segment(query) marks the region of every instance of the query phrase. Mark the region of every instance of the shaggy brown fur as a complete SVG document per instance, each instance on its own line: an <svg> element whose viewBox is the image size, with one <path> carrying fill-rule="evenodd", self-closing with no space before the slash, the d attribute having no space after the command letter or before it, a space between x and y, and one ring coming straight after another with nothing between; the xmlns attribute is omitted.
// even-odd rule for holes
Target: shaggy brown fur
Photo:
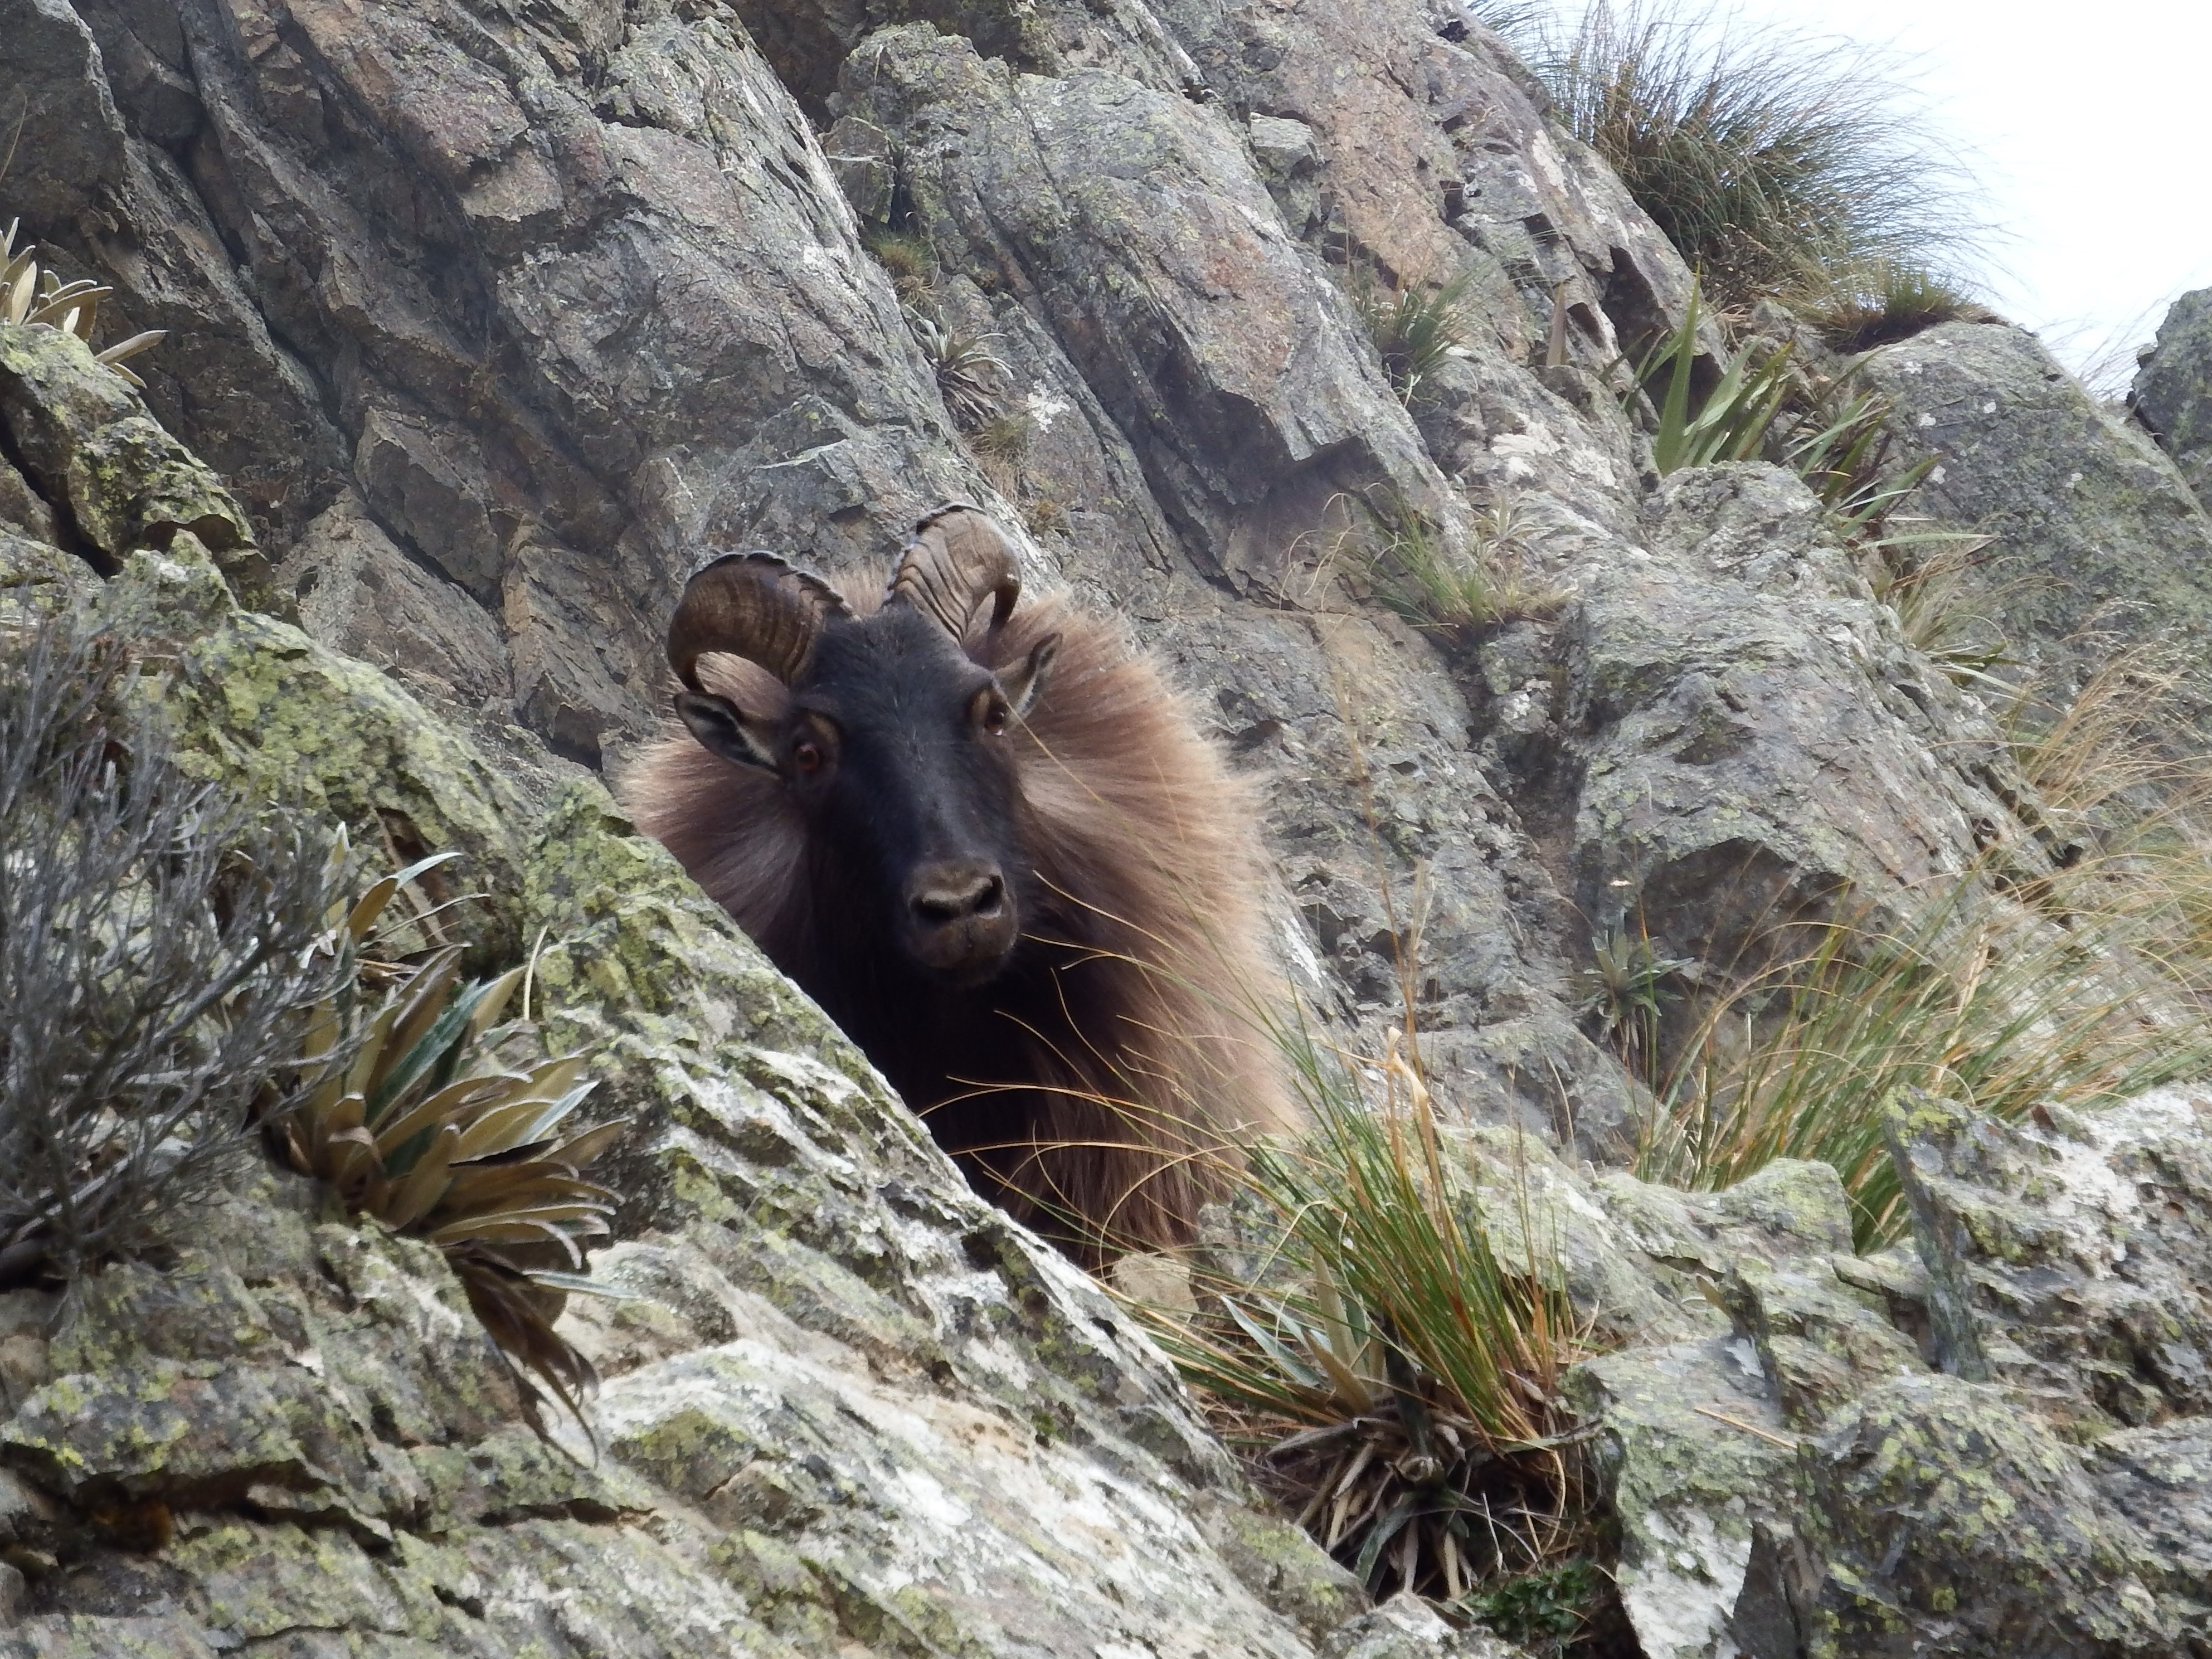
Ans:
<svg viewBox="0 0 2212 1659"><path fill-rule="evenodd" d="M1013 739L1024 814L1021 838L1047 896L1024 920L1023 944L1000 977L974 992L981 1044L947 1036L931 1083L907 1082L910 1102L985 1194L1089 1259L1188 1242L1199 1206L1220 1192L1235 1139L1291 1121L1279 1056L1260 1016L1275 986L1261 939L1256 793L1194 729L1182 702L1111 625L1050 599L1023 605L996 635L977 627L964 642L975 660L997 671L1021 662L1047 635L1061 636L1051 673ZM807 830L777 775L719 758L684 732L657 744L624 781L630 811L777 961L800 979L812 904ZM777 694L773 678L732 657L704 659L709 689L760 699ZM881 582L854 577L839 583L856 613L871 613L881 604Z"/></svg>

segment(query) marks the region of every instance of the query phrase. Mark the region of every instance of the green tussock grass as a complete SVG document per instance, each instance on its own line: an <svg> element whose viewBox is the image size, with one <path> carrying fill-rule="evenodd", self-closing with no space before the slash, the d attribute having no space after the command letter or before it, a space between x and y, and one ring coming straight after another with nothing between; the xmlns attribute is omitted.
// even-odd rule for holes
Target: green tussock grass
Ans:
<svg viewBox="0 0 2212 1659"><path fill-rule="evenodd" d="M1921 1094L2014 1121L2054 1109L2090 1114L2150 1089L2212 1073L2212 757L2176 752L2166 703L2181 684L2180 671L2118 662L2056 710L2025 697L2013 708L2015 757L2049 826L2042 849L1993 848L1967 870L1886 904L1845 898L1824 917L1778 920L1760 945L1774 965L1746 975L1710 1003L1669 1073L1654 1079L1662 1105L1646 1133L1641 1166L1648 1176L1692 1188L1726 1188L1780 1157L1817 1159L1836 1167L1851 1198L1857 1244L1870 1249L1900 1237L1905 1218L1881 1127L1890 1105Z"/></svg>
<svg viewBox="0 0 2212 1659"><path fill-rule="evenodd" d="M1725 307L1802 289L1811 275L1884 263L1939 276L1971 253L1976 232L1963 209L1967 181L1955 161L1927 137L1926 118L1903 88L1894 63L1877 49L1730 23L1713 29L1704 15L1640 0L1619 6L1595 0L1571 29L1540 31L1527 46L1534 66L1552 93L1555 118L1604 158Z"/></svg>
<svg viewBox="0 0 2212 1659"><path fill-rule="evenodd" d="M1463 343L1474 324L1467 304L1469 280L1462 276L1438 285L1412 283L1395 291L1383 286L1370 270L1356 272L1349 285L1349 295L1382 362L1387 378L1401 402L1411 407L1429 401L1433 374Z"/></svg>
<svg viewBox="0 0 2212 1659"><path fill-rule="evenodd" d="M1791 310L1813 325L1829 349L1852 356L1911 337L1945 322L1986 314L1953 283L1911 264L1881 257L1862 264L1823 272L1800 289L1782 296Z"/></svg>
<svg viewBox="0 0 2212 1659"><path fill-rule="evenodd" d="M1230 1205L1248 1249L1233 1269L1218 1252L1193 1279L1194 1304L1176 1310L1136 1301L1132 1307L1265 1485L1318 1540L1379 1595L1396 1586L1448 1601L1548 1566L1588 1541L1583 1475L1575 1426L1559 1395L1564 1370L1588 1349L1565 1297L1530 1268L1528 1238L1540 1230L1524 1208L1501 1234L1486 1208L1515 1190L1516 1176L1491 1151L1438 1128L1419 1073L1396 1033L1379 1061L1350 1059L1294 1025L1278 1033L1310 1122L1300 1137L1255 1146Z"/></svg>
<svg viewBox="0 0 2212 1659"><path fill-rule="evenodd" d="M1504 623L1550 616L1566 602L1569 594L1535 569L1522 541L1527 528L1510 501L1476 513L1468 544L1461 553L1448 549L1433 522L1402 502L1386 502L1380 510L1383 534L1369 567L1379 599L1411 623L1463 641Z"/></svg>

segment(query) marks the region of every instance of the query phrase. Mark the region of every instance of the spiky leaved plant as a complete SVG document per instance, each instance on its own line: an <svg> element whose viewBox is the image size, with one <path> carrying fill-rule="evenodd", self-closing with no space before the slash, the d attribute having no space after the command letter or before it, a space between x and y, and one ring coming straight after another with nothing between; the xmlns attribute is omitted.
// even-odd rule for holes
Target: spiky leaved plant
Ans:
<svg viewBox="0 0 2212 1659"><path fill-rule="evenodd" d="M386 908L400 891L452 854L441 854L380 879L349 908L332 915L327 948L362 961L361 983L319 1004L308 1025L305 1090L295 1106L268 1121L268 1133L294 1169L327 1182L350 1208L439 1246L459 1277L476 1312L502 1351L544 1382L574 1414L596 1379L587 1359L553 1328L569 1291L601 1289L581 1276L586 1241L605 1236L617 1197L581 1173L627 1127L623 1119L577 1129L569 1121L592 1087L578 1057L509 1060L529 1040L521 1025L498 1024L528 970L518 967L488 982L463 982L460 945L448 945L408 966L380 960L366 948ZM392 988L374 1014L359 1020L362 988ZM540 1395L517 1373L534 1421Z"/></svg>
<svg viewBox="0 0 2212 1659"><path fill-rule="evenodd" d="M970 431L994 421L1001 412L1001 392L1012 373L1006 363L988 347L986 336L953 327L926 311L910 307L905 312L909 328L932 368L938 386L957 425Z"/></svg>
<svg viewBox="0 0 2212 1659"><path fill-rule="evenodd" d="M0 240L0 323L51 325L90 343L100 302L113 290L85 278L64 284L52 271L42 271L35 258L36 246L14 246L21 220L11 220ZM97 359L133 386L143 389L145 384L125 362L165 338L166 330L143 331L96 352Z"/></svg>
<svg viewBox="0 0 2212 1659"><path fill-rule="evenodd" d="M1667 1006L1676 996L1679 979L1695 964L1689 959L1664 956L1656 949L1648 935L1616 927L1607 936L1591 939L1592 964L1577 974L1578 1016L1594 1024L1599 1039L1612 1045L1632 1075L1648 1080L1658 1060L1662 1022Z"/></svg>

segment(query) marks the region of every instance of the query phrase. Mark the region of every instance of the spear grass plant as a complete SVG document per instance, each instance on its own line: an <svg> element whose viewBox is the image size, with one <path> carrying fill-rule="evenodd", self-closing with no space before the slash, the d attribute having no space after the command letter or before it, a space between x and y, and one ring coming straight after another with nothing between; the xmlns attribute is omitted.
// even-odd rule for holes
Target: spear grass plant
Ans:
<svg viewBox="0 0 2212 1659"><path fill-rule="evenodd" d="M988 337L950 325L927 311L909 307L905 313L909 329L929 364L942 397L961 430L973 432L991 423L1003 413L1002 395L1012 375L1007 365L988 348Z"/></svg>
<svg viewBox="0 0 2212 1659"><path fill-rule="evenodd" d="M1577 974L1578 1017L1593 1024L1598 1038L1613 1048L1632 1076L1650 1079L1660 1052L1661 1024L1668 1006L1678 997L1680 977L1696 965L1689 959L1662 955L1646 934L1617 927L1606 936L1591 939L1592 963Z"/></svg>
<svg viewBox="0 0 2212 1659"><path fill-rule="evenodd" d="M21 221L12 219L0 239L0 323L51 325L90 343L100 303L113 290L85 278L64 283L54 272L40 270L34 244L15 248ZM145 383L125 363L165 338L166 331L143 331L95 352L96 358L132 386L143 390Z"/></svg>
<svg viewBox="0 0 2212 1659"><path fill-rule="evenodd" d="M500 1023L529 969L519 966L487 982L461 980L462 945L445 945L413 963L393 963L374 947L375 931L395 897L452 855L439 854L375 882L354 904L332 911L324 948L337 958L359 963L360 980L327 997L312 1011L297 1103L264 1120L270 1141L292 1169L325 1182L349 1209L440 1248L501 1352L544 1384L580 1421L582 1400L597 1381L587 1359L553 1328L568 1291L605 1292L583 1273L589 1240L606 1236L617 1195L582 1173L624 1130L623 1119L580 1127L573 1120L592 1086L578 1056L536 1059L527 1022ZM539 1390L517 1370L526 1408L542 1432ZM387 991L373 1013L364 994Z"/></svg>
<svg viewBox="0 0 2212 1659"><path fill-rule="evenodd" d="M1829 377L1796 363L1792 346L1746 346L1722 351L1716 379L1700 368L1707 355L1699 334L1705 315L1701 286L1693 283L1681 324L1657 337L1637 364L1625 404L1632 410L1647 399L1651 408L1653 464L1662 476L1684 468L1761 459L1794 470L1820 500L1830 527L1842 540L1874 539L1933 470L1933 457L1899 471L1889 466L1891 402L1877 392L1854 390L1856 372Z"/></svg>
<svg viewBox="0 0 2212 1659"><path fill-rule="evenodd" d="M1747 349L1725 356L1717 380L1708 390L1698 391L1704 300L1701 285L1693 283L1682 322L1656 341L1636 368L1632 404L1638 391L1650 397L1657 414L1651 436L1655 466L1662 476L1684 469L1759 458L1791 391L1790 347L1783 346L1762 355Z"/></svg>

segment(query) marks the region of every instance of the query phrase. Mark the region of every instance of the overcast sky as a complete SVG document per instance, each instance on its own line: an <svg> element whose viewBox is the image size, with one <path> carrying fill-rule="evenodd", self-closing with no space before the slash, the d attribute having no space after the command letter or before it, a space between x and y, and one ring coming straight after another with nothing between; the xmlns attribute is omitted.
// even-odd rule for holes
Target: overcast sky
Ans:
<svg viewBox="0 0 2212 1659"><path fill-rule="evenodd" d="M1936 119L1960 143L1985 194L1982 215L2008 234L1988 257L1988 297L2008 317L2038 331L2077 370L2100 350L2147 342L2173 297L2212 281L2212 0L2101 0L2062 6L2040 0L1730 0L1712 9L1803 32L1895 46ZM1668 9L1694 15L1699 0L1674 0Z"/></svg>

